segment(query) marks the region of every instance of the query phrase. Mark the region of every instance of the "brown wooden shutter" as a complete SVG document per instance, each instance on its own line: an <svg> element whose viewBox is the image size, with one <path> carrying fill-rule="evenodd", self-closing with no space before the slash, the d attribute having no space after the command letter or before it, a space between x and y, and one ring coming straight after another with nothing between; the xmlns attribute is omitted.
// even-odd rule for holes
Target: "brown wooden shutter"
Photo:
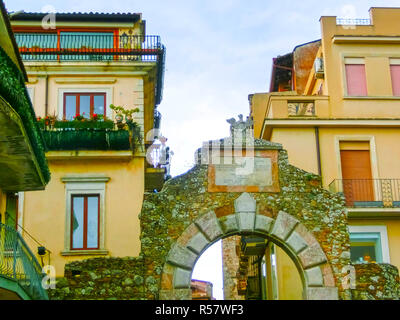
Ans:
<svg viewBox="0 0 400 320"><path fill-rule="evenodd" d="M346 198L346 204L350 206L354 206L354 201L374 201L373 183L371 170L370 155L370 150L341 150L341 163L343 184L343 188Z"/></svg>

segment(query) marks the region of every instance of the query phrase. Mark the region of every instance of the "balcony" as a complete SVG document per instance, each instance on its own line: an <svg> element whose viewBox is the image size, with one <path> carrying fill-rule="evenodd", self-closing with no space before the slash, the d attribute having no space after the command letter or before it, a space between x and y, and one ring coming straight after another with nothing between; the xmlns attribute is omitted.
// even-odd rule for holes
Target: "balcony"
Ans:
<svg viewBox="0 0 400 320"><path fill-rule="evenodd" d="M296 95L292 93L275 93L270 96L267 109L268 113L268 118L280 119L291 118L317 118L315 117L324 118L329 117L329 98L326 96L310 96Z"/></svg>
<svg viewBox="0 0 400 320"><path fill-rule="evenodd" d="M159 36L151 35L146 36L136 35L128 35L124 34L120 36L110 32L69 32L47 33L20 33L16 32L15 37L21 57L24 62L104 62L108 63L112 62L133 63L156 63L157 67L157 80L156 103L161 103L165 63L165 46L162 44Z"/></svg>
<svg viewBox="0 0 400 320"><path fill-rule="evenodd" d="M67 151L71 150L75 151L82 150L113 151L126 151L130 150L134 153L141 144L141 138L140 127L134 122L129 124L121 124L124 126L118 129L112 120L104 120L96 121L92 119L74 120L70 121L62 120L51 121L46 118L38 120L45 142L47 151Z"/></svg>
<svg viewBox="0 0 400 320"><path fill-rule="evenodd" d="M48 296L46 291L42 286L43 275L41 266L19 233L14 229L0 223L0 299L8 299L13 298L39 300L48 300Z"/></svg>
<svg viewBox="0 0 400 320"><path fill-rule="evenodd" d="M354 208L400 208L400 179L336 179L330 183L329 188L330 192L342 192L344 195L347 207Z"/></svg>
<svg viewBox="0 0 400 320"><path fill-rule="evenodd" d="M146 36L129 36L127 35L117 36L112 33L77 33L67 32L65 33L50 33L46 34L32 33L15 33L16 41L19 47L19 51L23 60L28 61L144 61L157 62L164 52L165 48L161 43L159 36L150 35Z"/></svg>

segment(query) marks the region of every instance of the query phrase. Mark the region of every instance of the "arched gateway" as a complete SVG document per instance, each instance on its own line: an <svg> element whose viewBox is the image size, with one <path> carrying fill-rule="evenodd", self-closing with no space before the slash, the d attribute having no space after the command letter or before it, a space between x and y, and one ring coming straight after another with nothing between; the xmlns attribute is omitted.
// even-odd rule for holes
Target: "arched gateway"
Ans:
<svg viewBox="0 0 400 320"><path fill-rule="evenodd" d="M191 299L190 281L193 268L200 255L217 240L233 235L255 234L266 238L278 245L292 258L302 278L304 299L346 299L348 292L342 288L343 267L350 264L350 248L346 214L343 201L340 195L331 193L322 188L319 176L301 170L289 164L287 153L280 144L251 138L244 141L232 137L210 142L197 152L197 164L188 172L167 182L160 193L146 194L140 218L142 229L142 253L148 274L154 275L154 285L152 291L156 299Z"/></svg>

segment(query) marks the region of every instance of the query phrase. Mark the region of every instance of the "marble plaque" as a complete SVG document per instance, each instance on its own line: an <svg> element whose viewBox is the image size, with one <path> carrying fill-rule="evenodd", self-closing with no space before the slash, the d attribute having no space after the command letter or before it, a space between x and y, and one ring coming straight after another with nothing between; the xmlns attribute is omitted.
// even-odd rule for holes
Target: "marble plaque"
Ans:
<svg viewBox="0 0 400 320"><path fill-rule="evenodd" d="M219 164L215 165L215 185L220 186L255 186L264 187L272 185L272 167L270 158L250 157L241 157L239 158L234 158L233 161L226 159L228 164ZM224 163L224 158L221 158L219 162Z"/></svg>
<svg viewBox="0 0 400 320"><path fill-rule="evenodd" d="M245 153L239 156L232 157L231 155L227 156L221 154L213 158L212 162L209 166L208 175L208 192L279 192L277 154L277 150L262 150L250 155Z"/></svg>

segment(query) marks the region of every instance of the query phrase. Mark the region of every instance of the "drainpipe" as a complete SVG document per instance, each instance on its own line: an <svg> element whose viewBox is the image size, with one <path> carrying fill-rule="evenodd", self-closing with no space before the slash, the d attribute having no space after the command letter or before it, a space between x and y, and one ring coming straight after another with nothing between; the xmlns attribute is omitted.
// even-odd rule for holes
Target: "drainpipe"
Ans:
<svg viewBox="0 0 400 320"><path fill-rule="evenodd" d="M315 127L315 134L316 144L317 158L318 170L318 174L322 177L321 163L320 150L319 132L319 127Z"/></svg>
<svg viewBox="0 0 400 320"><path fill-rule="evenodd" d="M45 118L48 114L48 76L46 73L45 80Z"/></svg>

